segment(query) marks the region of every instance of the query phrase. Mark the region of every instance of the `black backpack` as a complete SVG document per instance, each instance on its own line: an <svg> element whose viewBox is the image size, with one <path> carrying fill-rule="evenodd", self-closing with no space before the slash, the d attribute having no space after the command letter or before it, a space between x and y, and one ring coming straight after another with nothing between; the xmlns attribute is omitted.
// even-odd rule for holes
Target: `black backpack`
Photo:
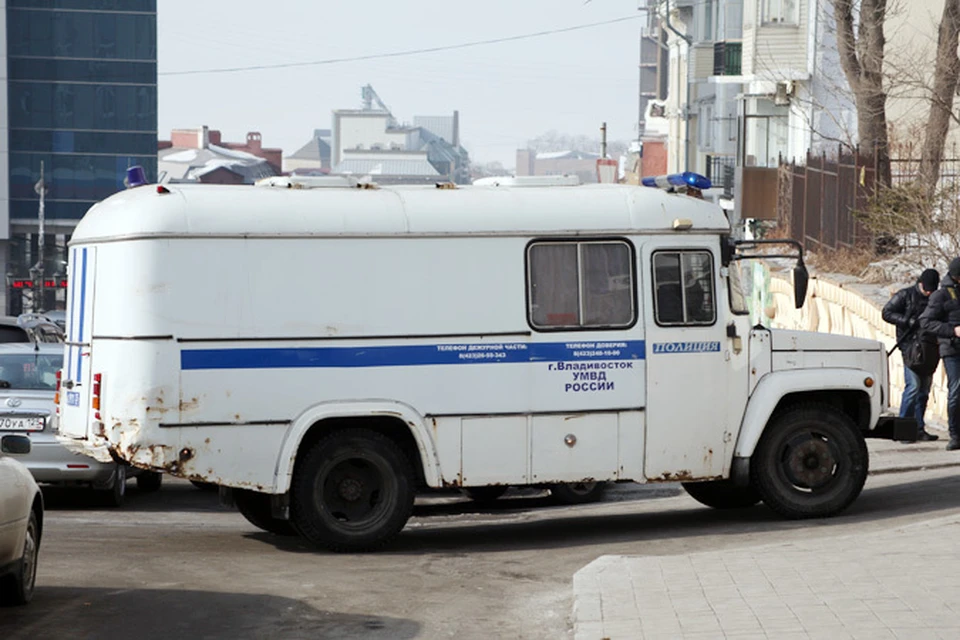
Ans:
<svg viewBox="0 0 960 640"><path fill-rule="evenodd" d="M938 343L921 333L916 335L901 347L904 365L920 376L928 376L933 374L938 367L940 358Z"/></svg>

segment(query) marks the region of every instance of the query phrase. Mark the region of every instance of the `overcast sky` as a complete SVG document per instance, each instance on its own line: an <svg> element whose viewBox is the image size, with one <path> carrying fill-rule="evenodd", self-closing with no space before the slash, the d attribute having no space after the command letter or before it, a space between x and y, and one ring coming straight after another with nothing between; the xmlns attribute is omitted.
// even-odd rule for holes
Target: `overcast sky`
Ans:
<svg viewBox="0 0 960 640"><path fill-rule="evenodd" d="M332 110L361 107L361 86L370 83L400 122L412 122L414 115L446 115L459 110L462 142L476 162L500 161L507 167L515 167L515 150L546 131L597 136L602 122L608 122L608 140L628 140L636 137L639 33L644 22L636 0L492 0L470 3L448 0L354 0L346 3L327 0L163 0L158 3L159 136L168 140L171 129L206 126L223 131L224 141L243 141L247 131L260 130L264 146L282 148L286 156L307 142L314 129L330 128ZM339 63L222 73L180 74L189 71L320 61L449 46L574 27L620 18L634 18L617 23L519 40L434 52Z"/></svg>

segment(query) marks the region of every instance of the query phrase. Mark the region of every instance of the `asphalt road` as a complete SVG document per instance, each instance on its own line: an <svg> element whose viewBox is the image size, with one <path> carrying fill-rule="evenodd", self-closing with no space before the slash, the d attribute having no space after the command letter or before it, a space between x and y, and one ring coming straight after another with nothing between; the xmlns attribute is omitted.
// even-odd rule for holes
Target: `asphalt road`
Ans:
<svg viewBox="0 0 960 640"><path fill-rule="evenodd" d="M508 497L487 510L454 496L419 500L414 517L395 543L379 553L344 555L315 551L294 538L283 538L257 531L236 512L219 507L215 494L202 492L182 481L167 481L160 493L141 495L131 483L123 510L102 509L74 492L50 491L35 599L28 607L0 609L0 639L86 638L352 638L375 639L436 638L571 638L572 575L599 556L610 554L658 555L733 548L793 540L808 540L875 531L960 512L960 477L953 468L871 476L861 497L847 513L834 519L798 522L784 521L763 506L738 512L721 512L702 507L673 485L650 487L619 485L604 503L575 507L553 507L536 494Z"/></svg>

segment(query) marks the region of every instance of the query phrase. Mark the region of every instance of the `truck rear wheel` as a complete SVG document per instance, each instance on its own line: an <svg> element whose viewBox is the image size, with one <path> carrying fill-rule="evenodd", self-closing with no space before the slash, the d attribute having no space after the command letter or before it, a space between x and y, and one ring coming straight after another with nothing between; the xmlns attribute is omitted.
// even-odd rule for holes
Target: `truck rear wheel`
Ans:
<svg viewBox="0 0 960 640"><path fill-rule="evenodd" d="M761 496L753 486L739 487L728 480L715 481L682 483L683 487L692 498L706 506L718 509L732 509L752 507L761 501Z"/></svg>
<svg viewBox="0 0 960 640"><path fill-rule="evenodd" d="M271 510L270 495L249 490L242 490L238 489L233 492L234 502L239 512L253 525L265 531L283 536L293 536L298 534L291 521L274 518Z"/></svg>
<svg viewBox="0 0 960 640"><path fill-rule="evenodd" d="M853 502L862 490L868 472L868 453L864 439L851 419L840 410L829 405L812 403L792 407L775 416L764 432L751 459L751 479L766 504L781 515L794 519L831 516L840 513Z"/></svg>
<svg viewBox="0 0 960 640"><path fill-rule="evenodd" d="M339 552L365 551L381 547L395 537L404 527L411 514L415 497L412 468L409 459L395 442L382 434L364 429L348 429L330 434L315 444L296 465L291 494L291 516L299 532L314 545Z"/></svg>

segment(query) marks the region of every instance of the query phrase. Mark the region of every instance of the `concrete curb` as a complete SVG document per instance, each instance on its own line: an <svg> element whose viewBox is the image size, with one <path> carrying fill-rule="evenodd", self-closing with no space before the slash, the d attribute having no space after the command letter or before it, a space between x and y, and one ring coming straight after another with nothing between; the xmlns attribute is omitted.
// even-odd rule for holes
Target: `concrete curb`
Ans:
<svg viewBox="0 0 960 640"><path fill-rule="evenodd" d="M960 467L960 461L951 463L935 463L919 465L912 465L900 467L885 468L868 471L868 476L917 471L938 469L954 467Z"/></svg>

